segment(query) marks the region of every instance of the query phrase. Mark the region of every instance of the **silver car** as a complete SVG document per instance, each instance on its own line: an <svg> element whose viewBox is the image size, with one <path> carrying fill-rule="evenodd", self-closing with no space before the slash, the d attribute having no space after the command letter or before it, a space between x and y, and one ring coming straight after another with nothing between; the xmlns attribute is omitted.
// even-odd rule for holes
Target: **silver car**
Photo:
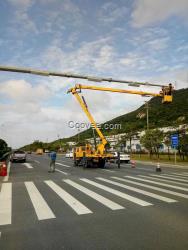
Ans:
<svg viewBox="0 0 188 250"><path fill-rule="evenodd" d="M26 162L26 153L24 151L20 150L17 150L13 152L10 158L10 161L13 162Z"/></svg>

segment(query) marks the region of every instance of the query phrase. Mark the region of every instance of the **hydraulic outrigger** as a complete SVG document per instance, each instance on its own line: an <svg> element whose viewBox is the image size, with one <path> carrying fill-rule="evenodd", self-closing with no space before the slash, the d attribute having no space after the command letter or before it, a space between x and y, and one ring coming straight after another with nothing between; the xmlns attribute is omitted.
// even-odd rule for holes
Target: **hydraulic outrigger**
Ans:
<svg viewBox="0 0 188 250"><path fill-rule="evenodd" d="M163 87L161 91L159 93L155 93L142 91L129 90L112 88L106 87L90 86L86 85L76 84L73 88L69 89L67 93L72 93L76 98L84 112L88 118L91 124L95 129L101 141L102 142L97 145L96 149L91 146L90 144L86 144L85 146L76 147L74 151L74 162L75 166L82 165L85 167L96 165L99 167L104 167L106 161L114 158L114 155L106 152L106 148L105 147L107 143L107 140L98 127L94 119L89 111L88 107L85 100L83 96L82 97L78 94L80 94L82 89L102 91L133 94L144 96L157 96L162 97L162 102L164 103L168 103L172 102L172 91L173 89L171 84L168 85L170 86Z"/></svg>

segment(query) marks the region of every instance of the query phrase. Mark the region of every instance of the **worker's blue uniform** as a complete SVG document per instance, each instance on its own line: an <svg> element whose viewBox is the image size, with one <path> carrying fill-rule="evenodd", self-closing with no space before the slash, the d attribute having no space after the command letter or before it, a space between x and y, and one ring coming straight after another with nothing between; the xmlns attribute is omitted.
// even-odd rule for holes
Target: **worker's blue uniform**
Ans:
<svg viewBox="0 0 188 250"><path fill-rule="evenodd" d="M50 162L50 168L49 172L55 172L55 166L56 156L57 156L56 152L52 151L54 152L51 152L49 156L50 156L51 161Z"/></svg>

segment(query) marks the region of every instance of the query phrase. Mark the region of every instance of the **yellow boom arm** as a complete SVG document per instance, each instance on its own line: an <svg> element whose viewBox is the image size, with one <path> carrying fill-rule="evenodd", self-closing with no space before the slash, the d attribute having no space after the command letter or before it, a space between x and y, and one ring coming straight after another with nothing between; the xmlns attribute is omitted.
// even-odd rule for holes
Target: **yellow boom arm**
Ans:
<svg viewBox="0 0 188 250"><path fill-rule="evenodd" d="M144 96L158 96L163 98L162 101L162 102L169 103L167 102L172 102L172 91L173 89L171 84L168 85L170 86L164 87L163 87L161 91L159 93L147 92L145 91L129 90L120 89L105 87L92 86L86 85L76 84L74 88L76 90L74 91L83 89L94 90L102 91L113 92L121 93L134 94ZM71 89L67 92L71 92L72 89Z"/></svg>
<svg viewBox="0 0 188 250"><path fill-rule="evenodd" d="M81 107L87 116L89 120L97 132L101 140L101 142L97 147L97 153L101 154L102 155L103 154L105 149L105 145L107 144L107 141L102 133L98 127L94 119L89 111L86 103L83 97L81 98L79 94L83 88L84 89L95 90L113 92L122 93L135 94L143 96L157 96L162 97L162 101L163 103L167 103L172 102L172 92L173 88L171 84L168 84L170 85L166 87L162 87L162 90L158 93L147 92L143 91L129 90L119 89L106 87L90 86L86 85L76 84L74 88L69 89L67 93L71 93L70 92L75 96L79 103Z"/></svg>
<svg viewBox="0 0 188 250"><path fill-rule="evenodd" d="M87 116L90 122L93 126L98 134L101 140L101 142L98 146L97 144L97 153L101 154L102 155L103 155L105 148L106 143L107 145L107 141L99 128L98 128L96 123L94 119L89 111L86 103L84 99L82 98L84 97L81 98L76 88L73 88L67 92L70 93L70 92L75 96L81 107Z"/></svg>

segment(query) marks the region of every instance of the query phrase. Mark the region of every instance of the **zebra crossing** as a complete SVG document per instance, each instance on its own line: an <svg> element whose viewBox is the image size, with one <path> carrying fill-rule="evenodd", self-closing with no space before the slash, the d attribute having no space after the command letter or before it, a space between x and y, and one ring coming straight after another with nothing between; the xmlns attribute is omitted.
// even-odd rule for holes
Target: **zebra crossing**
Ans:
<svg viewBox="0 0 188 250"><path fill-rule="evenodd" d="M41 181L45 188L41 190L38 186L39 182L27 181L23 183L25 194L31 205L31 208L39 221L58 218L55 212L54 204L49 204L49 200L46 200L46 194L51 190L58 200L59 199L70 209L71 213L81 216L89 214L92 216L93 213L100 211L101 206L102 206L109 210L116 212L119 210L126 211L126 209L130 209L130 203L132 206L145 207L158 205L163 206L164 203L169 204L181 202L185 199L188 199L188 187L185 186L188 181L188 177L187 173L171 173L170 176L174 176L173 179L167 179L168 175L164 174L154 175L155 174L141 175L124 175L120 177L116 176L98 177L90 179L86 178L80 178L72 180L68 176L57 183L55 180L47 180ZM14 203L13 194L16 193L16 184L9 182L7 183L2 183L0 194L0 226L13 224L12 214L14 211ZM97 211L93 211L92 206L87 202L91 199L97 204ZM63 204L61 208L63 215L64 209ZM21 202L24 202L24 196ZM80 198L82 194L82 199Z"/></svg>

